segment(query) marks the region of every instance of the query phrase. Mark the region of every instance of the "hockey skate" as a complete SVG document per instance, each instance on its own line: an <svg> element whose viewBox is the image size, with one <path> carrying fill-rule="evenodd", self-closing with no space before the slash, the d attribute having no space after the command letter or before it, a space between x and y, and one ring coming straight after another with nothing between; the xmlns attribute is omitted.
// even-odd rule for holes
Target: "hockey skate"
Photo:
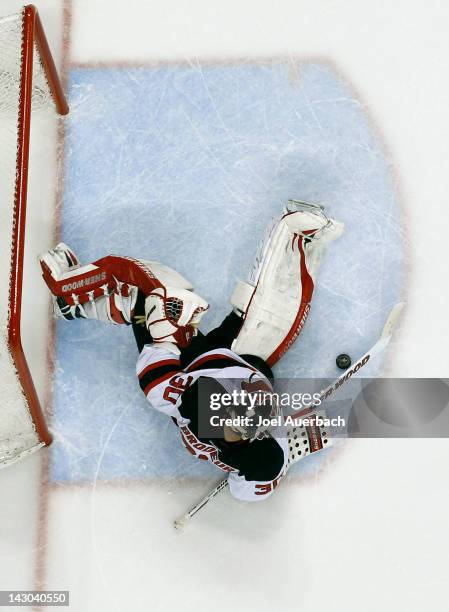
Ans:
<svg viewBox="0 0 449 612"><path fill-rule="evenodd" d="M77 257L70 247L63 242L61 242L53 248L38 256L38 260L41 266L44 278L50 276L57 281L70 276L70 273L81 267ZM63 297L59 297L52 295L53 315L56 318L63 318L67 320L71 320L75 318L84 318L83 309L76 305L69 305Z"/></svg>
<svg viewBox="0 0 449 612"><path fill-rule="evenodd" d="M304 247L310 256L312 251L320 252L323 245L339 238L344 230L344 224L336 221L328 217L323 206L298 200L290 199L285 206L281 218L285 223L291 235L304 238ZM279 226L279 217L272 222L267 231L249 273L247 282L254 287L257 285L263 264L272 245L272 238ZM312 276L319 263L319 258L313 257L310 264ZM315 250L312 246L320 247ZM303 213L299 215L295 213Z"/></svg>
<svg viewBox="0 0 449 612"><path fill-rule="evenodd" d="M41 266L43 272L45 275L49 271L54 279L59 280L64 277L67 272L72 271L80 267L78 259L73 251L63 242L61 242L53 248L38 256L38 260Z"/></svg>
<svg viewBox="0 0 449 612"><path fill-rule="evenodd" d="M325 242L330 242L340 237L343 232L344 224L329 218L325 212L324 206L299 200L289 199L285 208L285 213L291 213L302 212L301 220L298 226L295 230L296 233L309 239L319 239ZM286 221L288 224L288 217Z"/></svg>

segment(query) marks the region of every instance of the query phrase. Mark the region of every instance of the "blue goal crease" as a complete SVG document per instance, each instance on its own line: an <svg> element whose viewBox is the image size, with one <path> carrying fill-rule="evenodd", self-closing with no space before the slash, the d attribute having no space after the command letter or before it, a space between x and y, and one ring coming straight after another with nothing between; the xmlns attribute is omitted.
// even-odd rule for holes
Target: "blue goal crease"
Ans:
<svg viewBox="0 0 449 612"><path fill-rule="evenodd" d="M259 62L222 66L115 69L73 69L69 76L70 115L67 120L62 236L85 263L111 253L158 260L180 271L212 305L203 327L208 331L227 314L233 286L238 278L244 278L267 224L290 197L323 203L330 215L346 223L346 234L330 246L321 266L309 318L298 340L275 369L279 377L336 377L335 356L343 352L358 356L372 345L392 304L400 299L402 289L403 251L400 214L389 169L379 138L351 90L330 67L312 62L301 65L298 79L292 80L288 62ZM129 328L108 326L94 321L58 322L54 398L54 443L51 453L51 479L58 482L143 478L210 477L217 469L189 457L172 422L149 408L135 378L136 347ZM302 471L313 471L320 462L319 455L299 464Z"/></svg>

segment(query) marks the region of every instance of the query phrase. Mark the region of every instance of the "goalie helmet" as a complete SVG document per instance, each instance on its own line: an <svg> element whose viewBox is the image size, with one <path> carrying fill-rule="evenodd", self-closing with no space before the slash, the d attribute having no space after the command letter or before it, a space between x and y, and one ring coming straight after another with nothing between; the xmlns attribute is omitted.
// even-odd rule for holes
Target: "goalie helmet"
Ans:
<svg viewBox="0 0 449 612"><path fill-rule="evenodd" d="M240 435L242 439L252 441L269 436L269 431L277 426L281 411L276 395L267 379L261 377L260 372L252 372L248 379L242 379L220 378L216 380L226 401L222 395L222 404L221 413L232 418L231 430Z"/></svg>

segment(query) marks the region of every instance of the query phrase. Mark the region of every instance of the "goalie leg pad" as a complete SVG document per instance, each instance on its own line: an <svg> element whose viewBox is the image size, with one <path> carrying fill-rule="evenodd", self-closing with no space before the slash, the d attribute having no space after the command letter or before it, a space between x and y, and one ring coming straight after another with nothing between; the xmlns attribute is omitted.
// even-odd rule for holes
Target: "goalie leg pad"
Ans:
<svg viewBox="0 0 449 612"><path fill-rule="evenodd" d="M247 283L238 282L231 300L233 307L244 316L244 323L232 346L232 350L239 354L250 353L263 358L271 366L279 360L292 344L300 332L309 313L315 278L319 267L320 259L325 244L341 235L344 226L327 218L321 207L290 201L281 217L272 227L257 257Z"/></svg>
<svg viewBox="0 0 449 612"><path fill-rule="evenodd" d="M40 256L43 277L54 298L54 311L56 316L70 320L76 318L95 319L114 324L131 323L142 317L134 317L134 309L136 305L139 290L147 296L145 322L154 340L172 342L185 347L195 334L201 317L208 308L207 302L193 292L191 283L175 270L158 262L139 260L128 257L110 255L82 267L68 246L62 243L56 247ZM70 256L74 263L69 263Z"/></svg>
<svg viewBox="0 0 449 612"><path fill-rule="evenodd" d="M82 266L72 250L65 243L59 243L55 248L48 251L39 257L44 280L52 293L54 316L68 320L76 318L96 319L105 322L115 324L131 323L133 312L137 298L138 290L136 286L118 280L112 273L125 267L122 260L127 263L126 258L108 257L88 265Z"/></svg>
<svg viewBox="0 0 449 612"><path fill-rule="evenodd" d="M53 310L55 318L63 318L67 320L72 320L76 318L94 319L113 324L131 324L135 306L137 299L138 291L137 287L131 286L117 281L116 287L113 291L106 285L102 286L103 295L95 297L94 291L88 292L88 301L81 302L77 294L70 295L70 303L63 297L53 295Z"/></svg>
<svg viewBox="0 0 449 612"><path fill-rule="evenodd" d="M178 272L172 268L154 261L141 260L143 264L148 267L165 287L171 287L193 291L193 285Z"/></svg>

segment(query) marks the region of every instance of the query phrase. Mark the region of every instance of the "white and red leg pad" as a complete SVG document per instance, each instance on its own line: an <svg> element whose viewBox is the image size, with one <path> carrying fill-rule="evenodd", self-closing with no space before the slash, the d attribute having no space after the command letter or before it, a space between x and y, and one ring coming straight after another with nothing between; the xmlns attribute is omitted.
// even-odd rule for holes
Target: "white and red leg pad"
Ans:
<svg viewBox="0 0 449 612"><path fill-rule="evenodd" d="M239 281L230 300L234 308L243 313L244 321L241 329L232 346L232 350L239 354L254 354L266 360L270 366L277 362L293 343L303 327L308 314L321 254L325 244L341 235L343 226L313 212L293 209L287 207L281 217L272 227L258 255L247 283Z"/></svg>
<svg viewBox="0 0 449 612"><path fill-rule="evenodd" d="M104 295L105 287L114 290L116 286L116 279L125 284L138 287L142 292L149 294L154 288L162 286L162 284L147 264L139 260L128 257L109 255L92 263L67 270L55 275L47 264L45 256L41 256L41 265L44 279L52 294L59 297L64 297L68 302L72 299L81 303L89 301L89 294L93 292L94 298Z"/></svg>
<svg viewBox="0 0 449 612"><path fill-rule="evenodd" d="M170 333L162 334L161 341L178 341L181 347L196 333L196 326L200 317L208 307L207 303L191 291L192 285L180 274L174 270L157 262L143 261L128 257L110 255L87 265L81 266L75 257L76 265L66 265L67 251L74 255L67 245L61 244L39 257L45 282L54 296L63 299L66 312L61 314L66 318L80 317L97 319L111 323L131 323L139 290L147 296L154 293L162 307L164 321L173 321L175 325L170 326ZM184 305L179 306L180 298L175 295L177 290L185 293ZM166 282L175 288L170 290L170 296L167 295ZM60 308L56 299L56 311ZM189 306L194 301L195 307ZM184 325L188 317L189 323ZM175 309L178 316L174 316Z"/></svg>
<svg viewBox="0 0 449 612"><path fill-rule="evenodd" d="M55 254L60 251L59 246L39 257L44 280L55 298L62 298L67 306L80 317L98 319L106 322L118 324L130 323L137 298L137 294L139 289L147 293L162 285L150 268L144 263L132 258L110 255L85 266L70 266L66 268L57 261ZM58 258L62 259L59 252Z"/></svg>
<svg viewBox="0 0 449 612"><path fill-rule="evenodd" d="M193 291L193 285L179 273L175 270L156 261L151 261L141 260L142 263L149 268L161 283L164 287L174 287Z"/></svg>

